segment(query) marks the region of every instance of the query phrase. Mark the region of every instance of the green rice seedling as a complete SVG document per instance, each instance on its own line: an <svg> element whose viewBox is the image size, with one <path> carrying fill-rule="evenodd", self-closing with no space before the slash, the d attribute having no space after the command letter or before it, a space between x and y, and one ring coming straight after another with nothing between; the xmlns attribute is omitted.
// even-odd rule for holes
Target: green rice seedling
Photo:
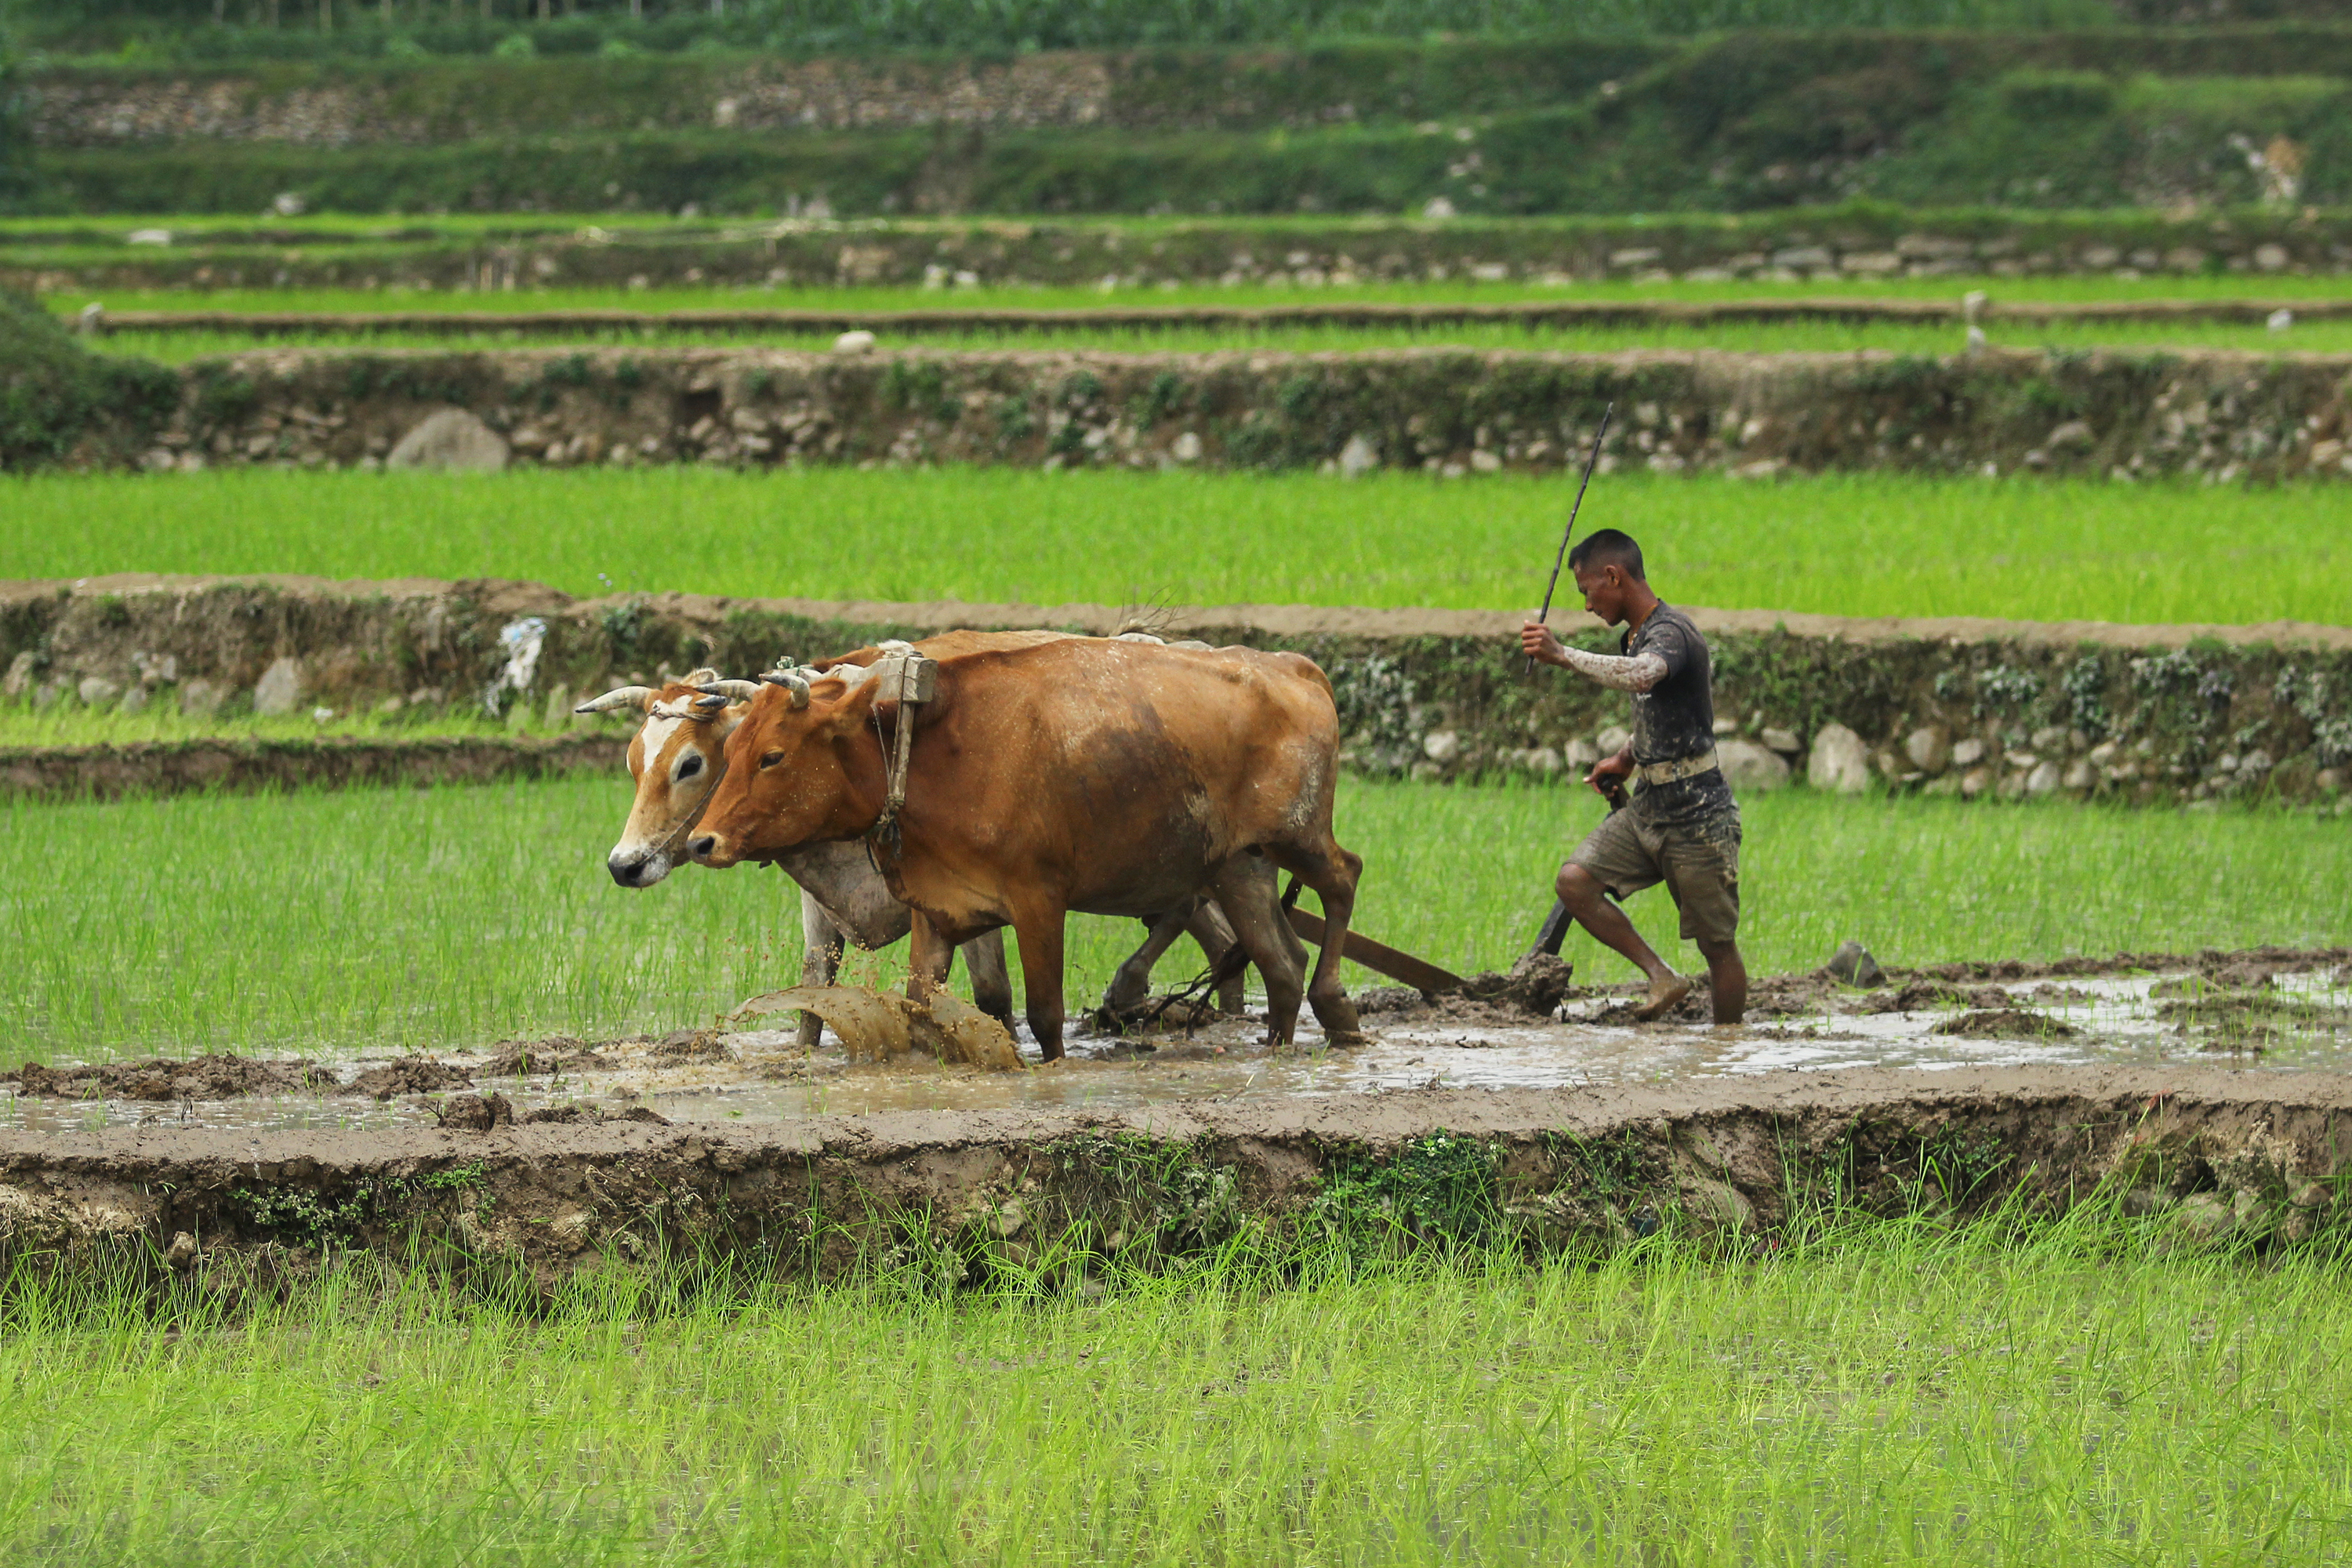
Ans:
<svg viewBox="0 0 2352 1568"><path fill-rule="evenodd" d="M797 895L783 877L748 866L722 874L687 868L647 891L615 888L601 864L626 812L629 784L617 769L611 778L429 791L371 791L0 806L0 942L13 956L0 996L0 1062L222 1050L299 1053L467 1047L562 1034L593 1038L702 1026L745 997L796 980L801 949ZM1742 943L1757 973L1812 969L1844 938L1862 938L1885 963L2337 942L2352 925L2352 843L2337 819L2278 809L2146 813L1906 799L1849 801L1790 790L1746 801ZM1356 923L1365 933L1465 973L1507 966L1531 942L1559 864L1600 817L1599 798L1567 786L1441 786L1350 780L1340 790L1339 837L1367 861ZM1068 996L1087 1004L1143 934L1139 922L1079 916L1071 920ZM1664 892L1633 899L1628 911L1669 960L1696 967ZM1565 952L1586 983L1633 980L1633 971L1577 933ZM1188 939L1162 963L1162 984L1188 979L1202 962ZM904 978L903 945L869 971L879 984ZM1350 985L1381 983L1351 969Z"/></svg>
<svg viewBox="0 0 2352 1568"><path fill-rule="evenodd" d="M1776 280L1759 278L1712 281L1538 280L1357 281L1310 289L1263 282L1112 288L1001 284L946 289L889 285L853 287L665 286L644 289L563 287L477 292L410 288L352 289L62 289L45 296L51 308L68 314L98 302L113 310L231 310L353 312L414 310L483 311L597 309L657 312L685 310L1087 310L1170 306L1255 307L1363 302L1404 305L1492 304L1557 300L1708 301L1753 299L1843 298L1955 300L1969 290L1983 290L1994 302L2075 302L2170 299L2335 299L2352 291L2352 277L2317 274L2152 276L2127 279L2111 275L1965 276ZM90 253L90 260L120 261L120 247ZM166 218L138 220L131 226L176 226Z"/></svg>
<svg viewBox="0 0 2352 1568"><path fill-rule="evenodd" d="M0 478L0 578L68 578L121 571L534 578L575 594L677 589L738 595L1126 605L1255 603L1503 608L1531 606L1540 595L1573 475L1460 479L1389 473L1347 484L1311 474L1145 473L950 468L866 472L837 468L743 474L671 466L650 469L522 470L495 476L283 471ZM1976 616L2147 622L2343 621L2352 585L2336 489L2322 484L2242 488L1854 473L1771 483L1627 473L1597 480L1585 516L1641 538L1661 589L1684 605L1873 616Z"/></svg>
<svg viewBox="0 0 2352 1568"><path fill-rule="evenodd" d="M176 1330L104 1289L15 1289L0 1354L0 1552L11 1560L567 1564L688 1562L1600 1563L2273 1563L2340 1561L2352 1490L2345 1450L2352 1363L2340 1263L2166 1255L2126 1224L2020 1235L2008 1226L1850 1226L1752 1263L1726 1264L1664 1239L1603 1261L1394 1267L1276 1289L1234 1268L1192 1283L1118 1282L1097 1299L1013 1293L928 1300L885 1287L671 1294L608 1279L532 1312L414 1280L312 1287L242 1319L192 1304Z"/></svg>
<svg viewBox="0 0 2352 1568"><path fill-rule="evenodd" d="M545 714L525 708L503 720L491 720L476 701L394 710L313 708L309 713L284 715L184 711L166 697L127 710L119 702L95 708L61 699L42 709L27 701L0 703L0 748L163 744L220 737L288 743L345 739L384 741L550 733ZM620 723L583 720L580 723L619 734L626 731Z"/></svg>
<svg viewBox="0 0 2352 1568"><path fill-rule="evenodd" d="M1915 356L1954 354L1964 345L1958 323L1829 321L1565 327L1454 322L1425 327L1286 325L1269 327L1087 325L987 330L885 330L882 346L971 352L1045 347L1135 353L1343 353L1432 347L1609 354L1636 349L1762 353L1877 352ZM206 331L142 330L114 332L103 341L107 350L173 364L271 346L430 349L613 342L655 347L771 345L814 350L829 344L835 328L797 334L769 328L578 329L558 335L484 330L463 336L420 331L360 331L323 324L317 331L257 335ZM2257 322L2105 321L1988 324L1987 340L1995 346L2062 353L2107 347L2343 353L2352 349L2352 320L2308 321L2282 335Z"/></svg>

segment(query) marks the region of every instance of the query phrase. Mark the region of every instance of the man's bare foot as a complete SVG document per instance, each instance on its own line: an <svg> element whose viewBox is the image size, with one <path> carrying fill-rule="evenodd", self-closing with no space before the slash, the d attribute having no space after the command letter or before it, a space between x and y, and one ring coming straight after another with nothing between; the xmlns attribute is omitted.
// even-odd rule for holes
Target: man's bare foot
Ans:
<svg viewBox="0 0 2352 1568"><path fill-rule="evenodd" d="M1632 1016L1635 1021L1652 1021L1669 1012L1682 1002L1693 990L1693 982L1688 978L1676 974L1670 973L1664 977L1653 980L1649 993L1643 1005L1635 1009Z"/></svg>

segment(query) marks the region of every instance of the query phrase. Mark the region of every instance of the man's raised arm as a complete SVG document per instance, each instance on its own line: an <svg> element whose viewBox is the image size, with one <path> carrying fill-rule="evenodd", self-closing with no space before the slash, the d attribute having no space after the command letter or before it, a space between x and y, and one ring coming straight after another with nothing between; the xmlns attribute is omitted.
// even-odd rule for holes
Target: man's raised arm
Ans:
<svg viewBox="0 0 2352 1568"><path fill-rule="evenodd" d="M1536 660L1579 671L1606 688L1637 693L1653 689L1671 673L1666 660L1653 649L1630 657L1595 654L1562 645L1547 626L1532 620L1522 624L1522 650Z"/></svg>

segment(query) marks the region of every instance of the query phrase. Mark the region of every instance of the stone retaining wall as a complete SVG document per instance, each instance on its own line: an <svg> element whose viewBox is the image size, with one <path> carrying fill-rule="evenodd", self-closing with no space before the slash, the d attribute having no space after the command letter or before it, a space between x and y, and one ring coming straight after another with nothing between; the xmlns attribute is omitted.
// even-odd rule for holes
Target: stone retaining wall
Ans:
<svg viewBox="0 0 2352 1568"><path fill-rule="evenodd" d="M1925 471L2085 473L2124 479L2196 473L2219 480L2352 475L2352 355L2102 352L2074 355L1992 350L1937 359L1867 353L1774 355L1644 351L1603 354L1416 350L1314 354L599 349L460 352L260 351L186 365L182 403L166 425L131 442L151 469L253 465L375 467L388 460L567 466L681 461L757 468L810 463L1307 468L1350 475L1386 467L1444 473L1556 469L1579 460L1606 404L1618 408L1601 463L1764 478L1785 471L1882 468ZM447 410L437 438L400 448L427 418ZM124 434L106 431L79 458L97 462Z"/></svg>
<svg viewBox="0 0 2352 1568"><path fill-rule="evenodd" d="M2147 804L2241 796L2341 803L2352 761L2352 629L2285 623L2259 626L2129 626L1966 620L1862 620L1695 610L1714 650L1720 749L1740 789L1763 790L1796 782L1839 792L1915 789L1973 798L2042 796ZM374 709L433 718L491 709L516 732L625 736L625 721L572 719L579 697L709 663L730 674L953 627L1050 626L1102 635L1122 627L1122 611L1102 607L732 599L683 595L576 599L535 584L124 577L0 585L0 700L29 705L173 703L233 726L239 712ZM1623 699L1581 680L1521 678L1511 614L1225 606L1171 610L1153 618L1169 634L1304 651L1331 675L1354 770L1435 780L1510 775L1566 781L1616 742ZM519 687L509 673L525 644L532 649Z"/></svg>
<svg viewBox="0 0 2352 1568"><path fill-rule="evenodd" d="M0 237L0 284L42 294L79 290L284 287L493 292L547 287L761 287L1088 285L1118 290L1217 283L1316 289L1367 282L1465 280L1560 285L1578 280L1867 279L1888 277L2079 274L2200 275L2215 268L2249 276L2338 272L2352 265L2352 222L2341 213L2238 212L2190 220L2138 213L2078 215L1985 210L1940 212L1857 206L1717 215L1521 220L1272 219L1241 225L1198 219L1139 226L1083 221L910 219L844 222L810 215L724 228L534 230L536 219L517 217L512 236L484 238L438 234L429 222L373 235L261 228L239 239L146 226L134 247L120 232L60 224L53 239L34 231Z"/></svg>

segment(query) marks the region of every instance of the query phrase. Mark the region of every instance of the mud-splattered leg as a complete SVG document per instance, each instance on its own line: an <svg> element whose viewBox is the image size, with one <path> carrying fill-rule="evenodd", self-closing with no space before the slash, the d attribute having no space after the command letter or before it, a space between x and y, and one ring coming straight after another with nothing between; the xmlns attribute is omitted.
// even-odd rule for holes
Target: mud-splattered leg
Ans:
<svg viewBox="0 0 2352 1568"><path fill-rule="evenodd" d="M1276 902L1274 866L1260 856L1238 855L1221 868L1214 885L1217 900L1238 941L1265 981L1268 1004L1268 1042L1276 1046L1286 1045L1295 1037L1297 1017L1303 993L1303 953Z"/></svg>
<svg viewBox="0 0 2352 1568"><path fill-rule="evenodd" d="M1691 989L1691 983L1671 968L1644 940L1624 914L1608 901L1600 881L1584 867L1571 861L1563 865L1555 882L1556 896L1595 939L1642 968L1649 983L1649 994L1633 1016L1643 1021L1660 1016L1679 1004Z"/></svg>
<svg viewBox="0 0 2352 1568"><path fill-rule="evenodd" d="M804 949L800 984L806 985L831 985L836 974L845 939L834 921L814 897L803 889L801 896L801 911L803 929ZM803 1050L813 1049L821 1042L823 1021L814 1013L801 1012L795 1037L796 1045Z"/></svg>
<svg viewBox="0 0 2352 1568"><path fill-rule="evenodd" d="M1748 979L1743 958L1735 941L1716 942L1701 939L1696 944L1708 963L1714 1023L1720 1026L1733 1026L1743 1022L1747 1001Z"/></svg>
<svg viewBox="0 0 2352 1568"><path fill-rule="evenodd" d="M1023 970L1025 1014L1045 1061L1057 1060L1063 1057L1065 910L1057 905L1041 905L1015 912L1013 923Z"/></svg>
<svg viewBox="0 0 2352 1568"><path fill-rule="evenodd" d="M992 931L962 944L961 948L971 983L975 1006L1012 1029L1013 998L1002 931Z"/></svg>
<svg viewBox="0 0 2352 1568"><path fill-rule="evenodd" d="M920 911L915 911L911 921L907 994L910 1000L921 1001L946 986L955 950L953 945Z"/></svg>

